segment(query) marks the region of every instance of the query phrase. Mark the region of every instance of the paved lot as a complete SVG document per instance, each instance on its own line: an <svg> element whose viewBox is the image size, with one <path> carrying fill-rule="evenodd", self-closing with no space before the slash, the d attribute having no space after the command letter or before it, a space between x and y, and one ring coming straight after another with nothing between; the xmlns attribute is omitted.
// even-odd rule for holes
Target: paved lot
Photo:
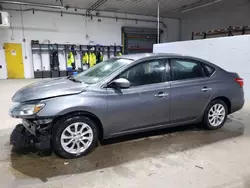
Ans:
<svg viewBox="0 0 250 188"><path fill-rule="evenodd" d="M250 120L250 106L248 102L242 111L234 114L230 116L224 128L217 131L205 131L194 126L186 126L178 128L173 128L151 133L146 133L129 137L124 137L106 141L103 146L99 147L89 156L74 160L62 160L53 155L48 157L41 157L33 153L23 155L19 155L11 151L11 147L9 143L9 135L13 128L19 121L8 117L8 110L12 106L11 99L12 95L21 87L33 82L35 80L0 80L0 86L1 90L0 95L0 120L1 124L0 129L0 176L1 187L40 188L59 188L63 187L80 188L119 188L149 188L153 187L174 188L189 188L193 187L206 188L250 188L250 130L249 126Z"/></svg>

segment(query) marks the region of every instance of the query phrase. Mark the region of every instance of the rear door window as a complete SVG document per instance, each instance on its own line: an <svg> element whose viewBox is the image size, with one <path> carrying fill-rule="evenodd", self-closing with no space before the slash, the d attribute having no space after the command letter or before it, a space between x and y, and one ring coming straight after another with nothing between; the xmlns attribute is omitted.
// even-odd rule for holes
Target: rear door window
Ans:
<svg viewBox="0 0 250 188"><path fill-rule="evenodd" d="M200 63L195 61L182 59L171 59L171 71L172 81L179 80L184 80L189 79L200 78L205 77L205 73L203 68Z"/></svg>

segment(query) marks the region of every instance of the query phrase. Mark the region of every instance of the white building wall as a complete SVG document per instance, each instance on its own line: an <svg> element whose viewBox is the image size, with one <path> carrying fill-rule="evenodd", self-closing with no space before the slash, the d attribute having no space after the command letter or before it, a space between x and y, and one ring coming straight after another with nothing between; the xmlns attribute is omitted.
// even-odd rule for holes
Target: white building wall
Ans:
<svg viewBox="0 0 250 188"><path fill-rule="evenodd" d="M179 41L180 39L180 21L177 19L164 18L163 20L164 24L165 22L166 28L160 28L163 30L162 37L160 42L162 43L167 42L172 42Z"/></svg>
<svg viewBox="0 0 250 188"><path fill-rule="evenodd" d="M6 79L7 77L6 65L3 47L3 43L10 42L22 43L25 74L25 78L33 78L33 67L35 70L41 67L38 55L32 56L35 60L33 66L31 51L31 40L38 40L42 42L49 40L51 44L55 43L72 44L89 44L90 42L103 45L121 45L121 27L125 26L145 28L155 28L157 27L156 23L138 21L137 23L134 21L109 19L105 18L98 18L102 20L99 23L96 18L91 19L84 16L63 14L63 16L59 13L40 12L36 11L34 15L31 11L23 12L24 31L22 28L21 12L15 11L10 11L12 29L6 29L0 28L0 63L3 67L0 70L0 79ZM164 29L165 33L162 35L161 40L163 42L177 41L179 38L179 20L175 19L169 19L165 18L164 21L168 29ZM100 13L103 15L141 19L153 20L157 21L155 17L132 15L109 13ZM49 68L48 56L43 56L45 70ZM59 58L64 61L63 53ZM22 42L24 37L27 42Z"/></svg>
<svg viewBox="0 0 250 188"><path fill-rule="evenodd" d="M228 28L230 26L239 26L250 25L250 1L246 0L224 0L220 3L216 3L212 5L185 13L182 13L182 18L180 24L180 30L181 40L191 40L192 32L201 32L213 30L218 29Z"/></svg>

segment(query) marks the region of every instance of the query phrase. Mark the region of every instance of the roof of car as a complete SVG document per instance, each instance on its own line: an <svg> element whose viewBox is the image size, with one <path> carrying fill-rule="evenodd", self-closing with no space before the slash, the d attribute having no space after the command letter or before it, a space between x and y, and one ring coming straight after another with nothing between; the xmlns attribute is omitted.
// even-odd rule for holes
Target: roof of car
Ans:
<svg viewBox="0 0 250 188"><path fill-rule="evenodd" d="M123 58L130 59L134 61L141 59L150 58L148 59L153 58L163 57L170 58L186 58L198 61L206 62L208 64L214 66L218 66L208 61L207 60L192 56L185 55L172 53L141 53L139 54L132 54L120 56Z"/></svg>
<svg viewBox="0 0 250 188"><path fill-rule="evenodd" d="M142 58L151 57L160 57L164 56L169 57L169 56L174 57L178 57L183 56L179 54L167 53L140 53L138 54L134 54L124 55L120 57L128 59L137 60Z"/></svg>

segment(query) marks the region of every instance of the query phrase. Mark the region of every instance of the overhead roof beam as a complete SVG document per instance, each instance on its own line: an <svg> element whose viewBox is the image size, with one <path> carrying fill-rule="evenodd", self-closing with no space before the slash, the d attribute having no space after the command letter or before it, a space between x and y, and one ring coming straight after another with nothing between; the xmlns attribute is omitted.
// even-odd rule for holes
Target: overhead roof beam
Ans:
<svg viewBox="0 0 250 188"><path fill-rule="evenodd" d="M40 7L51 8L58 9L62 9L65 7L58 5L51 5L47 4L33 3L28 2L12 1L0 1L1 4L8 4L23 5L31 6Z"/></svg>
<svg viewBox="0 0 250 188"><path fill-rule="evenodd" d="M57 13L73 15L86 16L88 15L76 12L61 11L57 10L41 9L22 9L24 10L16 9L8 8L4 8L4 10L9 11L24 11L22 12L31 11L37 11L46 12ZM137 21L152 23L157 23L157 21L156 20L140 19L124 17L120 17L108 16L101 15L99 16L93 15L93 17L97 17L111 19L120 20ZM165 23L162 21L159 22L163 25L164 29L165 28L167 27Z"/></svg>
<svg viewBox="0 0 250 188"><path fill-rule="evenodd" d="M95 10L105 3L107 0L98 0L86 10L88 11L86 12L94 11Z"/></svg>
<svg viewBox="0 0 250 188"><path fill-rule="evenodd" d="M173 12L183 12L181 13L196 9L204 7L210 5L217 3L221 1L224 1L222 0L199 0L195 2L190 4L185 5L180 7L174 8L170 10L165 11L162 13L163 15L166 14Z"/></svg>
<svg viewBox="0 0 250 188"><path fill-rule="evenodd" d="M57 3L59 1L62 7L63 5L63 0L56 0Z"/></svg>
<svg viewBox="0 0 250 188"><path fill-rule="evenodd" d="M215 4L216 3L223 1L221 0L211 0L207 1L202 1L201 3L197 2L198 3L191 4L191 6L186 6L183 10L182 8L181 12L186 12L197 9L211 5Z"/></svg>

